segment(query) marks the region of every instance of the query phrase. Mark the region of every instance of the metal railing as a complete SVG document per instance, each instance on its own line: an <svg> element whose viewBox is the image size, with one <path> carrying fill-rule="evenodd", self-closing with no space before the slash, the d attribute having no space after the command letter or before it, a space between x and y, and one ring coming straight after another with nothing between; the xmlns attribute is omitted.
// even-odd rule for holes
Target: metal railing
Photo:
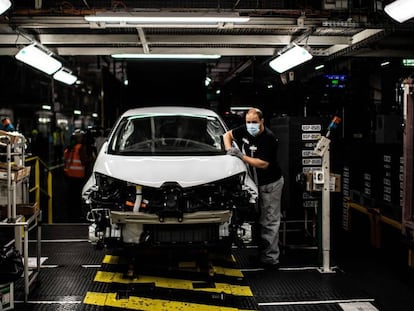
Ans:
<svg viewBox="0 0 414 311"><path fill-rule="evenodd" d="M49 166L41 159L37 156L25 158L25 164L34 167L33 186L29 190L29 194L34 193L35 202L37 203L40 209L42 208L41 203L41 194L46 195L47 201L47 220L48 224L53 224L53 170L60 168L64 165L62 164L53 166ZM45 176L47 178L41 178L41 169L46 173Z"/></svg>

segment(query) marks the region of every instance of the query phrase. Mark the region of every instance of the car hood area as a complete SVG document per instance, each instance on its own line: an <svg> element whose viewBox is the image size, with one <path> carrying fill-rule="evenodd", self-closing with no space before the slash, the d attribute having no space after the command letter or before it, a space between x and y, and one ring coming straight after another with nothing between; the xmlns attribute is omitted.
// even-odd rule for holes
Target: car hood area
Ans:
<svg viewBox="0 0 414 311"><path fill-rule="evenodd" d="M184 188L196 186L226 178L242 172L246 172L246 166L239 158L228 155L205 156L123 156L109 155L105 153L101 153L96 162L94 167L94 171L117 179L126 181L144 186L155 187L160 187L167 182L175 182Z"/></svg>

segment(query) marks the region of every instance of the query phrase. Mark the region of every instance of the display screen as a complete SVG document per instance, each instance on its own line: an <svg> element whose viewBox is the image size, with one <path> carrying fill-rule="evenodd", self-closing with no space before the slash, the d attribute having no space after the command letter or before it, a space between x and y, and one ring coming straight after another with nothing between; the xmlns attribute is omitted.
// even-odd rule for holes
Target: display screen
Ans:
<svg viewBox="0 0 414 311"><path fill-rule="evenodd" d="M344 88L346 87L346 83L348 79L348 76L343 74L325 74L324 77L325 87L330 88L337 88L339 89Z"/></svg>

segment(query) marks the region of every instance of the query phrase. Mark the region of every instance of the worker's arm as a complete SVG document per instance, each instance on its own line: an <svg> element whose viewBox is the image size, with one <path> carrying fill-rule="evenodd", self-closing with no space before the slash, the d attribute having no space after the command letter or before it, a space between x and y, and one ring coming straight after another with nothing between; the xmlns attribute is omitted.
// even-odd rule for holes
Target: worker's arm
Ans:
<svg viewBox="0 0 414 311"><path fill-rule="evenodd" d="M223 135L223 141L226 152L227 151L232 147L233 140L234 140L232 132L232 130L231 130L227 132Z"/></svg>
<svg viewBox="0 0 414 311"><path fill-rule="evenodd" d="M267 169L270 163L259 158L255 158L245 155L242 157L242 161L248 164L253 167L255 167L261 169Z"/></svg>
<svg viewBox="0 0 414 311"><path fill-rule="evenodd" d="M244 162L254 167L262 169L267 169L268 165L269 167L269 162L263 160L259 158L257 158L251 157L241 153L239 150L237 156ZM232 147L233 137L232 130L230 130L223 135L223 140L226 152L227 151L229 151Z"/></svg>

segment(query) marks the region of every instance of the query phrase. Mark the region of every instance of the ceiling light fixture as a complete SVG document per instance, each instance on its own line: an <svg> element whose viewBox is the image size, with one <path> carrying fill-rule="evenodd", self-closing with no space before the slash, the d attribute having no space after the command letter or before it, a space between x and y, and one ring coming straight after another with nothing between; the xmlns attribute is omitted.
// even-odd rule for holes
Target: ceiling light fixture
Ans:
<svg viewBox="0 0 414 311"><path fill-rule="evenodd" d="M62 63L51 56L53 53L45 51L39 46L36 45L36 43L34 43L21 49L15 56L16 59L25 63L29 65L50 75L54 73L62 67Z"/></svg>
<svg viewBox="0 0 414 311"><path fill-rule="evenodd" d="M110 55L114 58L121 59L129 58L127 59L217 59L221 57L221 55L215 54L130 54L126 53L128 54L114 54Z"/></svg>
<svg viewBox="0 0 414 311"><path fill-rule="evenodd" d="M414 59L403 59L402 62L404 67L414 67Z"/></svg>
<svg viewBox="0 0 414 311"><path fill-rule="evenodd" d="M56 72L53 76L54 79L64 83L70 85L74 84L77 80L77 76L73 75L72 72L67 69L62 67L59 71Z"/></svg>
<svg viewBox="0 0 414 311"><path fill-rule="evenodd" d="M144 24L210 24L231 22L234 23L243 23L249 21L250 18L246 16L240 16L237 14L215 14L207 13L203 14L185 13L175 13L169 12L152 14L147 12L148 13L104 13L93 15L88 15L84 16L85 20L89 22L119 23Z"/></svg>
<svg viewBox="0 0 414 311"><path fill-rule="evenodd" d="M385 6L384 10L390 17L399 22L402 23L414 17L414 1L412 0L397 0Z"/></svg>
<svg viewBox="0 0 414 311"><path fill-rule="evenodd" d="M286 51L281 53L281 55L271 61L269 65L272 69L280 73L282 73L309 60L312 59L313 56L305 49L296 45L294 47L289 49Z"/></svg>
<svg viewBox="0 0 414 311"><path fill-rule="evenodd" d="M10 8L11 4L12 3L8 0L0 0L0 14L2 14Z"/></svg>

